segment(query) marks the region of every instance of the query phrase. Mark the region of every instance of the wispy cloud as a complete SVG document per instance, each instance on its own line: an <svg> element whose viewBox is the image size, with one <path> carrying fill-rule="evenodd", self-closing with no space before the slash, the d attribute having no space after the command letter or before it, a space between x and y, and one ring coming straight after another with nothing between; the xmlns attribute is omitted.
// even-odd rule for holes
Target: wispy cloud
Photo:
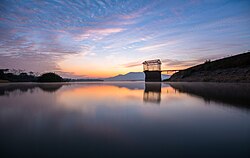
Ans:
<svg viewBox="0 0 250 158"><path fill-rule="evenodd" d="M166 46L166 44L157 44L155 45L147 46L139 48L136 50L142 51L155 50L162 47Z"/></svg>
<svg viewBox="0 0 250 158"><path fill-rule="evenodd" d="M88 76L86 75L79 75L74 72L65 72L61 70L55 70L57 71L53 71L58 74L59 74L59 75L64 77L67 78L80 78L78 79L84 78L88 78Z"/></svg>
<svg viewBox="0 0 250 158"><path fill-rule="evenodd" d="M124 64L124 67L128 68L140 66L142 65L142 62L129 62L131 63Z"/></svg>
<svg viewBox="0 0 250 158"><path fill-rule="evenodd" d="M218 57L225 56L249 50L250 46L250 29L249 31L250 20L249 1L218 1L210 3L194 0L182 2L176 1L146 1L142 0L134 1L130 0L126 1L93 0L89 1L33 1L27 3L9 0L1 2L0 9L0 67L27 68L31 68L38 71L49 70L59 70L62 68L57 64L64 59L73 59L69 63L68 67L75 63L77 57L81 57L78 62L79 69L84 67L86 62L94 63L99 72L107 65L103 64L100 68L99 61L101 58L103 63L108 63L117 69L121 67L130 71L142 64L140 60L158 58L163 59L163 66L191 66L202 61L205 57L214 56ZM136 61L130 63L127 61Z"/></svg>
<svg viewBox="0 0 250 158"><path fill-rule="evenodd" d="M171 41L168 41L164 43L156 44L142 47L137 49L137 50L142 51L150 51L148 50L152 51L160 49L160 48L168 46L177 44L179 41L175 40Z"/></svg>
<svg viewBox="0 0 250 158"><path fill-rule="evenodd" d="M90 40L101 39L106 36L110 36L109 35L121 32L125 30L124 28L98 28L96 29L90 29L86 30L83 34L77 35L75 38L75 40L81 41L84 40L88 40L86 39Z"/></svg>
<svg viewBox="0 0 250 158"><path fill-rule="evenodd" d="M183 60L169 59L163 59L162 61L163 67L170 68L187 68L201 63L205 61L202 59L187 60Z"/></svg>
<svg viewBox="0 0 250 158"><path fill-rule="evenodd" d="M184 60L168 59L162 59L162 65L163 69L166 68L164 69L179 68L185 68L193 66L201 63L204 62L204 59L200 59L188 60ZM124 67L128 68L139 67L137 66L142 66L142 61L139 61L135 62L130 62L126 64L124 64Z"/></svg>

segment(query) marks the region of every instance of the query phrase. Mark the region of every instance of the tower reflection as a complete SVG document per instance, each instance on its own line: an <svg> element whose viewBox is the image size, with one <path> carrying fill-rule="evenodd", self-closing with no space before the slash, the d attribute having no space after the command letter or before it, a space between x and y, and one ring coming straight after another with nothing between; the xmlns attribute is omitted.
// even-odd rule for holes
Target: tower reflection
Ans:
<svg viewBox="0 0 250 158"><path fill-rule="evenodd" d="M159 104L161 100L161 83L145 83L144 95L143 96L143 101L148 102L155 103Z"/></svg>

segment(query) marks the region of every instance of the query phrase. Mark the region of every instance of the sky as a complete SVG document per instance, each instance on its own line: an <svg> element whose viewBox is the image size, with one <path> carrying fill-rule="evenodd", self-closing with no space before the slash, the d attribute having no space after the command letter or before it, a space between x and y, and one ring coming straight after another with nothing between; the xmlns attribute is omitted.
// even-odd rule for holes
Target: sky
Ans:
<svg viewBox="0 0 250 158"><path fill-rule="evenodd" d="M209 0L205 1L197 0L97 0L79 0L75 1L71 0L66 1L54 0L55 1L37 0L30 1L26 0L1 0L0 5L0 68L12 68L43 73L44 72L54 72L58 73L64 77L83 78L103 78L125 73L142 71L142 62L146 60L155 59L161 59L162 63L162 69L183 69L203 62L208 59L212 60L250 51L250 0Z"/></svg>

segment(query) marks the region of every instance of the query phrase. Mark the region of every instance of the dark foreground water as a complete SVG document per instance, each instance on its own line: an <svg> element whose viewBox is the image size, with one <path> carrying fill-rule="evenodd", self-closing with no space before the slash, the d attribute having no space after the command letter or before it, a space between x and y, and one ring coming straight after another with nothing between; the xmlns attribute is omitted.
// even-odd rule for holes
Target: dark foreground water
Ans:
<svg viewBox="0 0 250 158"><path fill-rule="evenodd" d="M113 157L165 157L233 157L237 158L250 156L250 84L227 84L205 83L160 83L146 84L142 82L101 82L97 83L78 83L56 84L0 84L0 154L1 158L8 157L27 158L46 157L102 157L106 158Z"/></svg>

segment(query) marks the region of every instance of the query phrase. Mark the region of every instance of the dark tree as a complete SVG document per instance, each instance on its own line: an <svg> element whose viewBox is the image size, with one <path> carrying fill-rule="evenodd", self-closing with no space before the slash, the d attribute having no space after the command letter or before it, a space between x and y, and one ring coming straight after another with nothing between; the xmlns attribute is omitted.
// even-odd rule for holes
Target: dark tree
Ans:
<svg viewBox="0 0 250 158"><path fill-rule="evenodd" d="M5 72L9 70L10 69L0 69L0 79L4 79L2 80L6 79L5 74Z"/></svg>
<svg viewBox="0 0 250 158"><path fill-rule="evenodd" d="M42 75L38 77L38 82L62 82L63 80L64 79L60 76L54 73L44 73L46 74L42 74Z"/></svg>

